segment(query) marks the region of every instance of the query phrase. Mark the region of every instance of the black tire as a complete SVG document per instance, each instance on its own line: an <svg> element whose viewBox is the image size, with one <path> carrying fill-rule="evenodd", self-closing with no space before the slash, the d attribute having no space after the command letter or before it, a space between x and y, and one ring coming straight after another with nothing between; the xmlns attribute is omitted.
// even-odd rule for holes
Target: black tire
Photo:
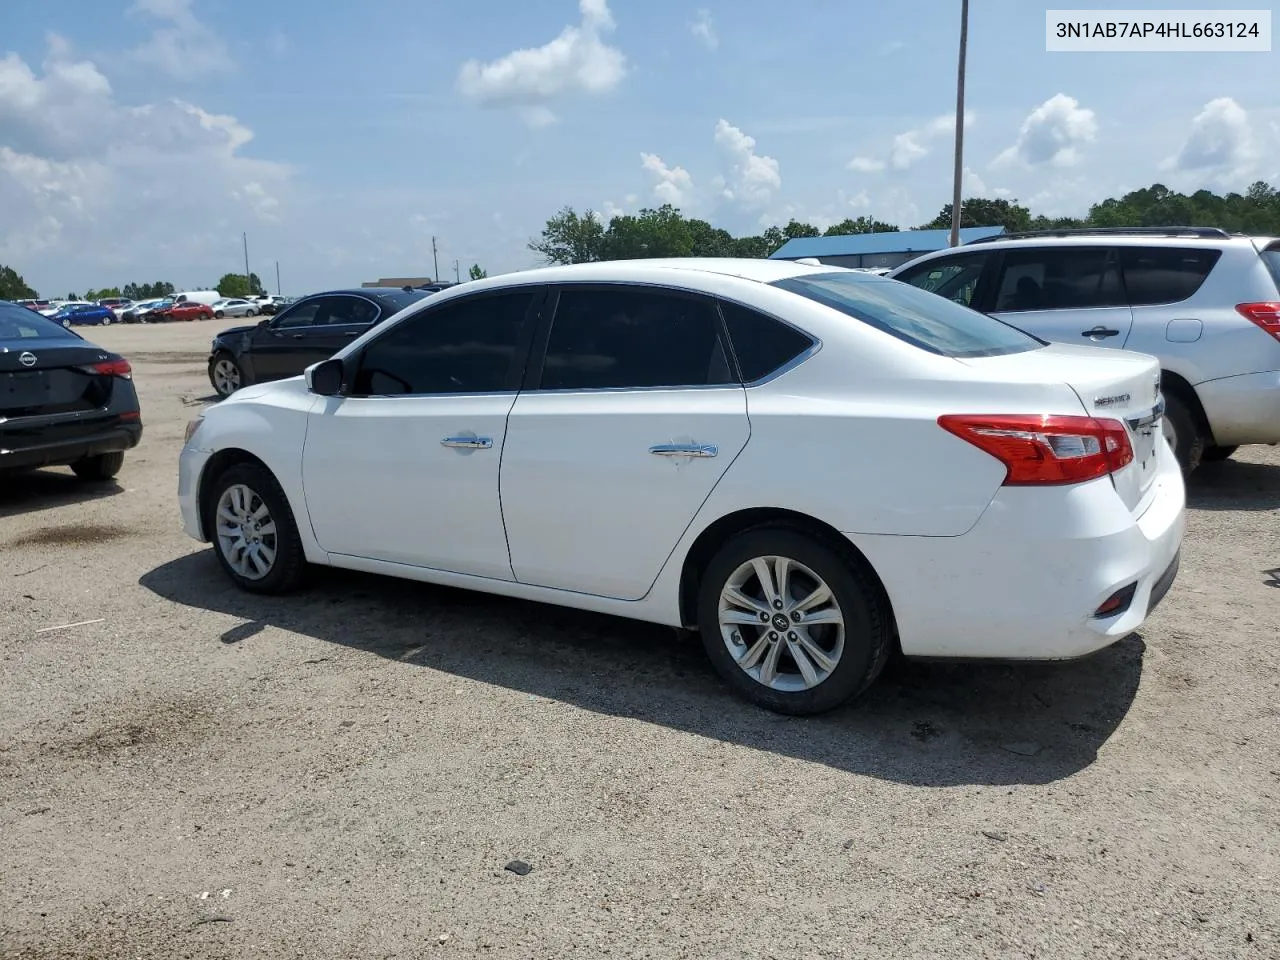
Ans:
<svg viewBox="0 0 1280 960"><path fill-rule="evenodd" d="M892 650L890 616L887 603L873 575L856 556L845 554L837 547L798 529L779 526L753 528L731 538L716 552L703 573L699 590L698 621L705 650L717 672L733 690L751 702L776 712L795 715L817 714L834 708L862 694L880 674ZM807 689L781 690L768 686L748 674L732 656L721 630L719 614L721 592L735 572L757 557L784 557L807 568L828 585L844 620L843 652L826 677ZM800 674L785 637L778 635L782 648L776 659L783 673L798 678ZM769 631L766 625L743 626L742 631L751 633L738 646L768 642Z"/></svg>
<svg viewBox="0 0 1280 960"><path fill-rule="evenodd" d="M209 360L208 374L210 382L218 396L224 399L245 386L249 385L249 381L242 367L234 356L228 351L220 351ZM223 361L229 362L234 366L239 378L238 385L231 389L225 389L219 386L218 380L215 376L215 368Z"/></svg>
<svg viewBox="0 0 1280 960"><path fill-rule="evenodd" d="M119 472L123 465L124 459L124 453L120 451L86 457L72 463L70 467L79 479L90 481L105 481L114 478Z"/></svg>
<svg viewBox="0 0 1280 960"><path fill-rule="evenodd" d="M251 308L247 311L246 316L250 318L255 317L259 314L256 309Z"/></svg>
<svg viewBox="0 0 1280 960"><path fill-rule="evenodd" d="M284 594L301 586L306 574L306 562L296 523L285 494L270 471L257 463L241 463L234 465L210 480L207 496L203 496L203 527L212 544L219 563L234 583L248 592L264 594ZM227 490L236 485L247 487L267 507L269 520L275 524L275 532L263 538L275 549L274 560L268 571L258 579L247 577L237 571L226 554L218 533L216 510L220 499Z"/></svg>
<svg viewBox="0 0 1280 960"><path fill-rule="evenodd" d="M1166 393L1165 402L1166 436L1185 477L1189 475L1200 465L1206 446L1206 438L1189 408L1178 396ZM1167 435L1171 428L1173 439Z"/></svg>
<svg viewBox="0 0 1280 960"><path fill-rule="evenodd" d="M1239 449L1238 445L1233 446L1212 446L1208 447L1203 451L1202 458L1202 462L1220 462L1228 459Z"/></svg>
<svg viewBox="0 0 1280 960"><path fill-rule="evenodd" d="M220 310L214 312L214 317L217 319L224 319L224 312Z"/></svg>

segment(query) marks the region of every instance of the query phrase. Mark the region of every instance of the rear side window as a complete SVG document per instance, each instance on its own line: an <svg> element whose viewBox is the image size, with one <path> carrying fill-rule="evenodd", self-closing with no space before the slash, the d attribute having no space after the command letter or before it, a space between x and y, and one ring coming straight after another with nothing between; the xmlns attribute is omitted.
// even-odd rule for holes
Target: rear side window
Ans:
<svg viewBox="0 0 1280 960"><path fill-rule="evenodd" d="M987 252L934 260L903 272L894 278L966 306L971 304L984 268L991 256Z"/></svg>
<svg viewBox="0 0 1280 960"><path fill-rule="evenodd" d="M888 280L874 279L863 273L809 275L777 281L773 285L820 303L931 353L958 358L988 357L1029 351L1043 346L1044 342L990 316L954 303L911 285Z"/></svg>
<svg viewBox="0 0 1280 960"><path fill-rule="evenodd" d="M59 323L52 321L33 311L9 302L0 302L0 346L6 341L28 340L44 338L49 339L81 339L78 335L66 329Z"/></svg>
<svg viewBox="0 0 1280 960"><path fill-rule="evenodd" d="M1188 299L1199 289L1221 256L1221 251L1214 249L1192 249L1161 247L1123 247L1118 250L1129 301L1134 306L1174 303Z"/></svg>
<svg viewBox="0 0 1280 960"><path fill-rule="evenodd" d="M540 386L548 390L580 390L703 386L736 383L719 331L719 318L711 301L648 289L619 285L615 288L566 289L561 292L549 335Z"/></svg>
<svg viewBox="0 0 1280 960"><path fill-rule="evenodd" d="M1107 248L1073 247L1014 249L1006 251L997 291L995 308L996 312L1092 308L1128 305L1119 270L1119 261L1115 251Z"/></svg>
<svg viewBox="0 0 1280 960"><path fill-rule="evenodd" d="M1278 293L1280 293L1280 246L1269 248L1261 252L1261 257L1264 263L1268 268L1274 279L1276 284Z"/></svg>
<svg viewBox="0 0 1280 960"><path fill-rule="evenodd" d="M751 383L764 379L809 349L813 343L810 337L791 326L737 304L722 302L721 309L728 328L731 343L744 383Z"/></svg>
<svg viewBox="0 0 1280 960"><path fill-rule="evenodd" d="M427 309L389 327L363 350L353 388L355 395L449 394L498 392L510 389L512 367L526 314L534 294L528 290L455 300L433 309Z"/></svg>

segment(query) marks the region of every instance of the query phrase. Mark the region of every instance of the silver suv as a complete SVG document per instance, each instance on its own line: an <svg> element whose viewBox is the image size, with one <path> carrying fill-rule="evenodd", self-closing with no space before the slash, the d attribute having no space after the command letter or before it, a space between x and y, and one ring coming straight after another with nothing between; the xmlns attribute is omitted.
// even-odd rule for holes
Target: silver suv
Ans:
<svg viewBox="0 0 1280 960"><path fill-rule="evenodd" d="M1234 235L1218 229L1173 227L1042 231L996 236L923 256L890 271L890 276L990 314L1046 340L1126 349L1153 355L1161 361L1166 410L1163 430L1186 473L1203 461L1227 459L1240 444L1280 443L1280 239Z"/></svg>

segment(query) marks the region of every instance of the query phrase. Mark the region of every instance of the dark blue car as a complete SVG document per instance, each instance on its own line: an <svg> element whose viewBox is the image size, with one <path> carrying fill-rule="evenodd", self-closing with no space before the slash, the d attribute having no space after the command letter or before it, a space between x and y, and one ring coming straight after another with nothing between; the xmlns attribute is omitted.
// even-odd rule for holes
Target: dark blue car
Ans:
<svg viewBox="0 0 1280 960"><path fill-rule="evenodd" d="M60 309L49 318L67 327L74 325L107 325L117 320L111 308L90 304L69 304Z"/></svg>

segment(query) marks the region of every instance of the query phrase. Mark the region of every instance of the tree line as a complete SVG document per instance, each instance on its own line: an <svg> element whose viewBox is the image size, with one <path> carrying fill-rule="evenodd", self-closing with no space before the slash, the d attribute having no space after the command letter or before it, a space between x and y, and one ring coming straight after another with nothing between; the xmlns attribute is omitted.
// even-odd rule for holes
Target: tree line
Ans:
<svg viewBox="0 0 1280 960"><path fill-rule="evenodd" d="M671 204L612 218L607 224L590 208L581 214L568 205L548 220L541 234L527 245L549 263L558 264L659 257L768 257L790 239L897 231L905 228L867 216L847 219L824 229L793 219L783 226L771 226L758 235L736 237L706 221L685 216ZM1086 217L1046 217L1011 199L972 198L962 202L961 226L1002 226L1011 231L1097 227L1170 226L1210 226L1253 235L1280 236L1280 191L1259 180L1243 194L1233 192L1220 196L1204 189L1186 196L1159 183L1092 205ZM949 229L952 223L952 206L948 203L928 222L904 229Z"/></svg>
<svg viewBox="0 0 1280 960"><path fill-rule="evenodd" d="M177 291L173 284L165 280L152 283L127 283L122 286L97 289L89 288L82 295L73 291L62 297L54 297L49 299L64 299L70 301L95 301L111 298L125 298L136 301L164 298L174 295ZM198 289L211 289L228 298L240 298L268 294L257 273L251 273L247 276L240 274L226 274L214 285ZM36 299L41 295L25 281L21 274L11 267L0 265L0 300Z"/></svg>

